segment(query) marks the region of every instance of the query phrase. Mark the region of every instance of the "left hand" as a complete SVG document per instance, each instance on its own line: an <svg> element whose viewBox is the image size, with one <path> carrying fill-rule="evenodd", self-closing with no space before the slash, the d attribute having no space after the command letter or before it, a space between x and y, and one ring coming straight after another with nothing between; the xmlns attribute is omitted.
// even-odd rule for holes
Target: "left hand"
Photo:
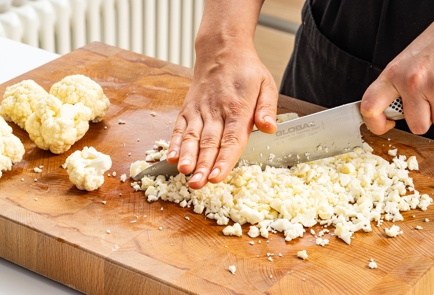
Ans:
<svg viewBox="0 0 434 295"><path fill-rule="evenodd" d="M398 97L402 98L405 119L412 133L417 134L423 134L427 132L434 120L434 22L423 32L412 43L390 62L384 70L379 76L368 88L362 97L361 110L365 122L369 130L376 134L382 134L392 129L395 125L394 120L387 120L384 114L385 109Z"/></svg>

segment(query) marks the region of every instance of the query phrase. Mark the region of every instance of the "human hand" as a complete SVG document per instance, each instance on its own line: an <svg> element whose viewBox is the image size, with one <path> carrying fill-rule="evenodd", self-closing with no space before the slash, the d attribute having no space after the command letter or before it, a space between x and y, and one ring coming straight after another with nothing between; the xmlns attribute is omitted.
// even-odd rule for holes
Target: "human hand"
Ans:
<svg viewBox="0 0 434 295"><path fill-rule="evenodd" d="M406 48L396 57L391 61L380 75L367 89L362 99L361 110L365 122L369 130L376 134L382 134L390 130L395 126L395 122L391 120L387 120L384 114L384 110L399 96L402 100L405 119L412 133L417 134L425 134L433 123L434 115L434 22Z"/></svg>
<svg viewBox="0 0 434 295"><path fill-rule="evenodd" d="M236 38L227 46L217 48L211 44L203 45L208 47L200 50L203 54L198 54L194 71L193 80L175 124L169 148L167 161L173 164L178 163L178 170L184 174L194 173L189 182L189 187L196 189L203 187L208 181L215 183L222 181L230 172L237 162L246 144L254 123L262 132L273 133L276 129L276 113L278 93L273 77L259 59L252 42Z"/></svg>

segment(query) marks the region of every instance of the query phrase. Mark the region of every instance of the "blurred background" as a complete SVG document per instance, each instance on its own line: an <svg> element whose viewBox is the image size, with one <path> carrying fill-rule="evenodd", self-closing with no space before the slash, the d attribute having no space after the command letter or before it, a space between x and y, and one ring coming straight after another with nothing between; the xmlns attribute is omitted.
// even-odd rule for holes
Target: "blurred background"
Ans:
<svg viewBox="0 0 434 295"><path fill-rule="evenodd" d="M62 55L93 41L98 41L191 68L194 63L194 38L200 23L205 0L0 0L0 36ZM304 0L265 0L256 33L255 42L259 56L272 73L278 86L292 50L295 32L301 20L301 10Z"/></svg>

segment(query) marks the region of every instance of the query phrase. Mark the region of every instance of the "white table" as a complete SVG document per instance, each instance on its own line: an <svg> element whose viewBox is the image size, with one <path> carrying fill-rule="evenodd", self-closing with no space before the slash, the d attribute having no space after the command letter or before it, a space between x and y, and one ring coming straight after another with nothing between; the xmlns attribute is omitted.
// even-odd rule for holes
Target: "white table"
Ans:
<svg viewBox="0 0 434 295"><path fill-rule="evenodd" d="M13 294L25 295L29 294L34 295L55 295L72 294L77 295L81 293L56 282L39 275L26 269L0 258L0 295L15 295ZM48 62L59 57L59 55L4 38L0 36L0 84L4 83L11 79Z"/></svg>

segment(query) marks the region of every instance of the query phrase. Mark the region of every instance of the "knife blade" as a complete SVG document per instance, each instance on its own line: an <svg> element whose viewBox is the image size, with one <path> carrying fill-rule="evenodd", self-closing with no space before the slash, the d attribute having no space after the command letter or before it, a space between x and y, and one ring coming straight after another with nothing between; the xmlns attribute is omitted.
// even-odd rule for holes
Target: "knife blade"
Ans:
<svg viewBox="0 0 434 295"><path fill-rule="evenodd" d="M357 101L281 123L277 124L277 131L273 134L267 134L260 131L253 131L240 158L239 163L248 164L257 164L263 167L267 165L277 167L289 167L299 163L312 161L347 153L358 147L362 146L363 141L360 130L363 120L360 110L361 101ZM160 161L137 174L133 179L140 180L146 175L151 176L164 175L169 176L178 174L177 165L170 164L165 161ZM387 118L395 120L404 118L403 114L402 101L398 97L385 112Z"/></svg>

